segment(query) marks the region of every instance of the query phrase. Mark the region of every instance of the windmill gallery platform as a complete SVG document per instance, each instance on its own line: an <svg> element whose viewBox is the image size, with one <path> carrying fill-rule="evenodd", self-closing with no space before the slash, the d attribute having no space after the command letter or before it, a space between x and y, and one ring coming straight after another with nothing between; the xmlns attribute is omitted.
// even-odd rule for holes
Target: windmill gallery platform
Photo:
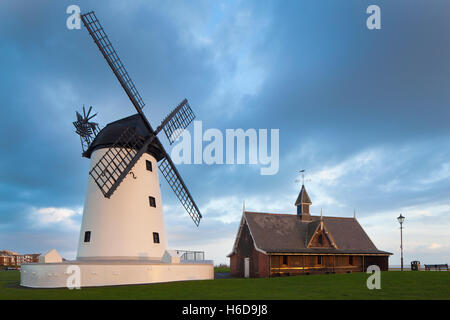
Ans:
<svg viewBox="0 0 450 320"><path fill-rule="evenodd" d="M64 261L54 249L42 256L39 263L23 264L21 270L21 286L40 288L103 286L152 283L173 281L214 279L213 262L194 255L190 260L191 251L168 250L159 177L156 167L158 167L167 182L197 227L202 216L187 187L169 155L160 141L158 134L163 130L171 145L195 117L186 98L166 117L154 131L142 109L145 104L94 13L81 14L81 20L138 113L110 123L100 131L97 123L89 121L96 115L90 115L92 108L86 112L83 106L83 115L77 112L77 119L73 124L81 140L82 156L90 159L90 166L76 261Z"/></svg>

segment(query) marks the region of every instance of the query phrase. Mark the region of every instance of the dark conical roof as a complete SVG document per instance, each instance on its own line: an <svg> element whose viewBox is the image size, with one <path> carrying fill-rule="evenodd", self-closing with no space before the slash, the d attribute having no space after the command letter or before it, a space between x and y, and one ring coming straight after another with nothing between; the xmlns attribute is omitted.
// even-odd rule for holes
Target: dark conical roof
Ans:
<svg viewBox="0 0 450 320"><path fill-rule="evenodd" d="M303 184L302 187L298 197L295 203L295 206L298 206L302 204L312 204L311 199L310 201L309 195L308 195L304 186Z"/></svg>
<svg viewBox="0 0 450 320"><path fill-rule="evenodd" d="M137 135L145 138L149 138L149 133L142 119L139 114L137 114L112 122L105 126L97 135L86 151L83 155L84 156L90 159L91 153L97 149L104 148L109 148L115 143L122 133L126 128L131 128L135 129ZM158 161L162 159L162 153L156 142L157 141L153 141L148 148L147 152L153 155L156 159ZM158 140L157 136L155 140Z"/></svg>

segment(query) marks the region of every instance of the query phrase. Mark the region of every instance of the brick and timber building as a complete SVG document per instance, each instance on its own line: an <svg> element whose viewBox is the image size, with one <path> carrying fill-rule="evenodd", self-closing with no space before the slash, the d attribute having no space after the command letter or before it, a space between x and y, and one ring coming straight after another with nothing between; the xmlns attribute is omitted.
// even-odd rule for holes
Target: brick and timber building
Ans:
<svg viewBox="0 0 450 320"><path fill-rule="evenodd" d="M322 273L340 273L363 272L371 265L378 265L382 271L388 270L388 259L391 253L378 250L355 217L347 218L342 217L314 216L310 214L310 207L312 203L303 185L296 202L297 214L283 214L252 212L244 210L232 252L228 256L230 260L231 275L238 277L265 277Z"/></svg>

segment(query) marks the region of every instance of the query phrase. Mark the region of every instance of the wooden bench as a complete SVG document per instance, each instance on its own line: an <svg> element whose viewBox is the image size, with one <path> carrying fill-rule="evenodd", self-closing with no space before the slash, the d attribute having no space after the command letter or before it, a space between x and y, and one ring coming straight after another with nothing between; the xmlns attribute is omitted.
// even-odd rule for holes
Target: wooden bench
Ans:
<svg viewBox="0 0 450 320"><path fill-rule="evenodd" d="M448 271L448 264L435 264L429 265L425 264L425 270L428 271L440 271L445 270L443 271Z"/></svg>

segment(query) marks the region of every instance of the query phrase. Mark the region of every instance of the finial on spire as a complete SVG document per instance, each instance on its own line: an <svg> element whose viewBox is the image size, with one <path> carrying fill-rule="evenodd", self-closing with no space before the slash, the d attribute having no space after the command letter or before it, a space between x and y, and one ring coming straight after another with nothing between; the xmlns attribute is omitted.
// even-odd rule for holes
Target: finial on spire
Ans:
<svg viewBox="0 0 450 320"><path fill-rule="evenodd" d="M356 207L354 210L354 220L356 220Z"/></svg>
<svg viewBox="0 0 450 320"><path fill-rule="evenodd" d="M320 218L320 230L323 230L324 226L323 225L324 223L323 218L322 209L321 207Z"/></svg>
<svg viewBox="0 0 450 320"><path fill-rule="evenodd" d="M245 200L243 200L243 212L245 212Z"/></svg>

